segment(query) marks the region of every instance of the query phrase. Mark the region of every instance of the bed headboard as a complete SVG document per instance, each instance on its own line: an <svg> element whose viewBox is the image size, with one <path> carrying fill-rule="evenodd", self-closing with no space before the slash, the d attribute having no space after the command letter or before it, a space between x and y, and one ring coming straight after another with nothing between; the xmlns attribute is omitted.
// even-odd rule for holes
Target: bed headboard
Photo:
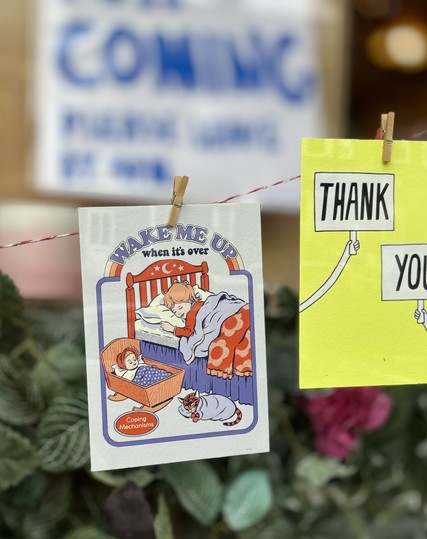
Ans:
<svg viewBox="0 0 427 539"><path fill-rule="evenodd" d="M161 292L165 293L175 280L183 281L187 281L192 285L198 284L203 290L209 290L208 264L204 262L199 265L193 265L178 259L165 259L167 260L157 261L147 267L140 273L136 275L128 273L126 277L126 300L128 337L135 338L135 331L136 309L140 307L146 307ZM136 302L135 285L137 286L139 294L139 306Z"/></svg>

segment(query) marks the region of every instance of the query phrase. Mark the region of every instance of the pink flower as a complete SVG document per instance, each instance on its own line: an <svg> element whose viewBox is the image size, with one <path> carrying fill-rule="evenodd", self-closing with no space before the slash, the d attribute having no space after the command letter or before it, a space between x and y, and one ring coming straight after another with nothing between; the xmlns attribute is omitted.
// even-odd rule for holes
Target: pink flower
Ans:
<svg viewBox="0 0 427 539"><path fill-rule="evenodd" d="M357 439L354 434L342 429L336 427L332 427L321 433L317 434L315 437L315 447L318 452L339 459L345 459L353 450L357 444Z"/></svg>
<svg viewBox="0 0 427 539"><path fill-rule="evenodd" d="M325 396L305 397L301 398L301 407L309 419L315 435L315 447L320 453L340 459L346 458L358 444L358 437L360 433L373 431L381 427L389 416L392 405L391 397L373 386L364 388L353 388L337 389L331 394Z"/></svg>

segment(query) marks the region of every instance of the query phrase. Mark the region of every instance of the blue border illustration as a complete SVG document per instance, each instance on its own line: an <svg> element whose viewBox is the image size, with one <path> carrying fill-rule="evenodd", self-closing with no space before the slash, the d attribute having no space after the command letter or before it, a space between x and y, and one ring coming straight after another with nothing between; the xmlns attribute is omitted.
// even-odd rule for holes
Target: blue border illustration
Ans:
<svg viewBox="0 0 427 539"><path fill-rule="evenodd" d="M101 361L99 361L102 408L102 426L104 439L111 445L117 447L144 445L194 439L245 434L253 430L258 422L258 395L256 365L255 331L251 331L251 348L253 352L252 377L252 381L254 390L253 395L254 400L253 405L253 420L251 424L244 429L220 432L202 433L186 435L170 436L159 438L118 442L112 439L109 435L106 403L107 399L106 391L107 393L105 377ZM105 346L102 304L102 286L107 283L116 282L120 281L120 277L103 277L97 282L96 289L96 296L98 321L98 337L99 355ZM253 281L252 275L246 270L229 270L230 276L237 275L245 275L248 280L248 289L250 312L251 328L255 328L254 312Z"/></svg>

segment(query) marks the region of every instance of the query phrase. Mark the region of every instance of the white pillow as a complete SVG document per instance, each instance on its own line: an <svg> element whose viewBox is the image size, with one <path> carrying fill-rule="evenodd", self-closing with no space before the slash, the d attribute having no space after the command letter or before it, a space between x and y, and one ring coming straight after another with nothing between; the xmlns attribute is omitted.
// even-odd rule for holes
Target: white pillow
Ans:
<svg viewBox="0 0 427 539"><path fill-rule="evenodd" d="M162 322L168 322L176 327L185 327L185 321L181 318L173 314L164 304L164 294L160 293L154 298L153 298L148 307L142 307L136 311L137 318L143 319L146 323L153 324L159 324ZM193 289L197 299L204 302L209 296L213 295L213 293L205 290L194 284Z"/></svg>
<svg viewBox="0 0 427 539"><path fill-rule="evenodd" d="M213 293L209 291L207 291L199 287L199 285L194 285L193 288L196 298L200 301L204 301L203 302L210 296L214 294Z"/></svg>
<svg viewBox="0 0 427 539"><path fill-rule="evenodd" d="M164 295L163 293L159 293L158 295L153 298L149 305L151 307L165 306L164 301Z"/></svg>
<svg viewBox="0 0 427 539"><path fill-rule="evenodd" d="M162 322L168 322L176 327L185 327L185 321L181 318L175 315L164 305L163 298L163 294L161 293L154 298L147 307L142 307L136 310L136 317L141 319L150 324L159 324Z"/></svg>

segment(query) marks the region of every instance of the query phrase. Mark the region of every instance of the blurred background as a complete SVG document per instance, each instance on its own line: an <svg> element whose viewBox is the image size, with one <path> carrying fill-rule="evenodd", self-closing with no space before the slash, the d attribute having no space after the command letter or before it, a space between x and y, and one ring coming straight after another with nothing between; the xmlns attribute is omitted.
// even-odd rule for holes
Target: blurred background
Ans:
<svg viewBox="0 0 427 539"><path fill-rule="evenodd" d="M77 230L76 209L77 205L169 203L174 174L191 176L185 202L212 202L299 174L299 145L302 137L373 138L382 112L396 111L395 138L422 139L425 126L427 67L427 8L423 0L324 0L293 2L274 0L38 0L17 0L3 4L0 20L0 238L1 244ZM24 296L38 298L80 298L78 237L0 252L0 268L13 276ZM262 202L265 282L268 289L283 284L298 288L298 180L242 199Z"/></svg>
<svg viewBox="0 0 427 539"><path fill-rule="evenodd" d="M185 203L209 203L300 175L299 150L302 137L374 138L382 112L396 112L394 139L426 140L427 132L427 3L423 0L60 0L3 0L0 17L0 245L78 231L77 206L170 203L174 175L190 175ZM299 182L295 180L237 200L244 202L260 201L262 208L271 453L141 468L128 471L90 473L89 462L86 380L78 236L0 250L0 534L1 538L68 539L154 538L159 538L316 539L424 539L427 535L427 394L424 387L357 388L300 392L297 381L298 344ZM81 451L74 450L77 436Z"/></svg>

